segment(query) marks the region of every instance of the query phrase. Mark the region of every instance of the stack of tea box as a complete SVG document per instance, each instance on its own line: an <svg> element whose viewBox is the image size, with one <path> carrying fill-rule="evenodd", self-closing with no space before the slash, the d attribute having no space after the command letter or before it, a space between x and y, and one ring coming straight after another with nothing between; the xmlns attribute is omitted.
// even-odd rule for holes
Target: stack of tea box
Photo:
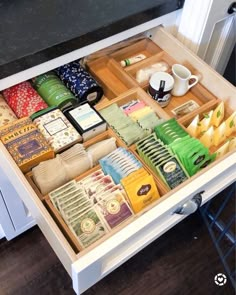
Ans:
<svg viewBox="0 0 236 295"><path fill-rule="evenodd" d="M110 126L123 141L129 146L134 143L150 134L153 130L154 127L163 122L163 119L158 118L158 117L154 111L142 101L138 100L132 100L126 104L125 104L120 107L116 104L113 104L105 108L100 111L101 114Z"/></svg>

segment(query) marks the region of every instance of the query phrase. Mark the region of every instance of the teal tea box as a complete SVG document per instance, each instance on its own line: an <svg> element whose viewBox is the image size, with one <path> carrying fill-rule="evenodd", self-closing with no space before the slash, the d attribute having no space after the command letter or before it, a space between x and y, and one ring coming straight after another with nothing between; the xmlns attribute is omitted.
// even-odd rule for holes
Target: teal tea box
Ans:
<svg viewBox="0 0 236 295"><path fill-rule="evenodd" d="M101 115L91 106L87 103L74 107L69 108L64 111L65 115L82 136L84 141L85 141L105 131L107 127L107 125L105 121Z"/></svg>
<svg viewBox="0 0 236 295"><path fill-rule="evenodd" d="M60 152L65 149L73 145L78 142L82 141L82 138L78 132L69 121L61 111L61 110L56 107L50 107L32 115L31 118L37 127L46 139L50 144L55 152Z"/></svg>

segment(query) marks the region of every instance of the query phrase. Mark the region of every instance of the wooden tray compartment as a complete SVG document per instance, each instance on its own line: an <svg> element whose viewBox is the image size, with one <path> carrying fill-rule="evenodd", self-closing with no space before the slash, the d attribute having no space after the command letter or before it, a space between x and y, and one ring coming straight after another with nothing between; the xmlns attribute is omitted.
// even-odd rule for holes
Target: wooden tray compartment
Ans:
<svg viewBox="0 0 236 295"><path fill-rule="evenodd" d="M215 110L218 105L223 101L219 99L215 101L215 103L211 106L209 106L209 107L194 115L194 117L187 117L181 122L185 129L186 128L187 128L194 118L195 116L199 114L199 120L202 120L205 114L212 110ZM234 111L229 107L227 103L224 103L224 118L222 122L226 120L227 120ZM213 153L217 151L220 147L224 145L225 142L231 138L236 137L236 130L235 132L230 135L231 136L226 137L226 140L218 146L213 146L209 149L211 153ZM200 138L198 137L197 137L198 139ZM187 129L186 130L187 132Z"/></svg>
<svg viewBox="0 0 236 295"><path fill-rule="evenodd" d="M86 249L82 249L77 239L71 231L66 223L56 208L52 204L48 194L43 196L33 181L32 172L28 172L25 176L28 181L46 208L49 212L60 229L72 247L76 254L82 251L84 254L85 253L98 245L131 222L135 218L136 218L157 204L161 200L159 199L148 206L143 210L118 226L110 231L105 236L94 243ZM123 146L123 143L116 136L113 131L109 129L105 132L92 139L84 144L86 148L87 147L93 144L102 140L107 139L111 137L116 137L117 141L117 146ZM157 178L153 176L158 189L159 193L161 197L168 192L168 191ZM78 181L82 179L91 173L101 168L97 165L74 179ZM148 173L152 174L148 167L144 166ZM132 150L129 151L133 152Z"/></svg>
<svg viewBox="0 0 236 295"><path fill-rule="evenodd" d="M162 109L170 116L168 117L173 117L177 119L180 123L185 121L186 119L191 118L192 118L197 114L206 110L210 108L216 104L217 98L211 93L203 86L199 83L196 85L192 87L184 96L178 97L172 96L170 101L168 105ZM180 116L177 117L172 111L174 109L189 101L192 100L196 102L199 106L200 107L196 109L187 114ZM146 87L142 87L144 89L146 93L148 89L147 85ZM147 95L151 97L149 94Z"/></svg>
<svg viewBox="0 0 236 295"><path fill-rule="evenodd" d="M107 57L103 57L96 60L92 61L87 64L88 68L91 73L97 80L102 86L104 91L104 94L109 100L112 99L137 85L133 79L128 75L126 73L113 59Z"/></svg>
<svg viewBox="0 0 236 295"><path fill-rule="evenodd" d="M120 61L131 57L136 55L143 54L148 58L149 57L162 51L163 50L150 39L149 38L145 38L145 39L139 41L131 45L117 51L111 54L110 57L112 57L120 66ZM127 68L130 67L129 65Z"/></svg>
<svg viewBox="0 0 236 295"><path fill-rule="evenodd" d="M146 105L151 107L156 113L158 117L166 119L170 119L170 116L160 107L158 103L149 96L142 88L137 87L133 89L132 89L117 97L111 101L105 102L105 101L101 104L97 104L96 106L96 110L100 111L100 110L109 106L114 103L115 103L119 106L121 106L127 103L132 100L137 99L141 100L139 101L144 101Z"/></svg>
<svg viewBox="0 0 236 295"><path fill-rule="evenodd" d="M149 81L148 80L144 82L140 83L136 80L136 75L139 70L149 67L154 64L162 61L167 63L169 66L169 70L168 68L167 73L171 73L171 67L176 61L163 51L154 55L135 64L129 66L129 67L123 69L135 80L135 81L139 86L143 88L148 87L149 83Z"/></svg>

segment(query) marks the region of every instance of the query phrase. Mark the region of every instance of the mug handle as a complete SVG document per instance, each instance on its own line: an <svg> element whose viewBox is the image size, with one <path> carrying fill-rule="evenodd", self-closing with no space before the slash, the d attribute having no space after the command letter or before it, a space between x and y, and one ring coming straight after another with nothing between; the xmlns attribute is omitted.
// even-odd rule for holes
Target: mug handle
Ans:
<svg viewBox="0 0 236 295"><path fill-rule="evenodd" d="M199 77L195 75L191 75L189 78L189 81L191 79L195 79L195 81L191 84L188 85L188 89L192 88L192 87L198 83L199 79Z"/></svg>

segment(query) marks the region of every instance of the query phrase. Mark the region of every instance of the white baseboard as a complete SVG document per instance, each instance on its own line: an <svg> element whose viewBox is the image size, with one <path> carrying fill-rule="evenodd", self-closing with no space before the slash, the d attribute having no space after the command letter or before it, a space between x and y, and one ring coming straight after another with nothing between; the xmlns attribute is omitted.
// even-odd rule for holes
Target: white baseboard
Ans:
<svg viewBox="0 0 236 295"><path fill-rule="evenodd" d="M4 231L3 230L1 224L0 225L0 238L1 240L4 236L5 237Z"/></svg>

